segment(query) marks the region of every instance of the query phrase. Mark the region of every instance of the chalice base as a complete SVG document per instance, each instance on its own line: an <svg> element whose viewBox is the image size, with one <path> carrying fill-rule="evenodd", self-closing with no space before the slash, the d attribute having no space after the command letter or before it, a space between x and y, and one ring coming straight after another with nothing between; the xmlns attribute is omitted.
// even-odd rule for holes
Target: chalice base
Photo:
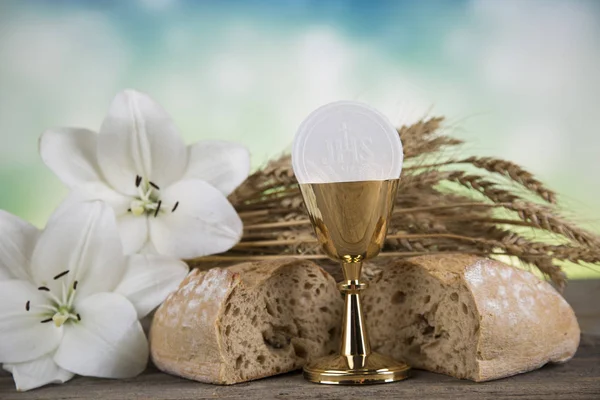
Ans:
<svg viewBox="0 0 600 400"><path fill-rule="evenodd" d="M410 369L408 365L378 353L372 353L367 356L350 356L334 355L321 358L308 363L304 368L303 373L306 380L316 383L336 385L354 385L377 384L393 382L403 380L409 377Z"/></svg>

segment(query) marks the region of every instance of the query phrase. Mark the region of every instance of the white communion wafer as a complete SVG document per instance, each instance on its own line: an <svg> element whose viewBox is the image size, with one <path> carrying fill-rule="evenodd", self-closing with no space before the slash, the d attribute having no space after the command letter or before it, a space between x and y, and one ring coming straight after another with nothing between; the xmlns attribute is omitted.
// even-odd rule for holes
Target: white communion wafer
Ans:
<svg viewBox="0 0 600 400"><path fill-rule="evenodd" d="M295 175L300 183L322 183L395 179L400 177L403 159L402 145L397 130L385 116L376 110L362 103L347 101L339 101L322 106L311 113L300 126L294 140L292 151L292 163Z"/></svg>

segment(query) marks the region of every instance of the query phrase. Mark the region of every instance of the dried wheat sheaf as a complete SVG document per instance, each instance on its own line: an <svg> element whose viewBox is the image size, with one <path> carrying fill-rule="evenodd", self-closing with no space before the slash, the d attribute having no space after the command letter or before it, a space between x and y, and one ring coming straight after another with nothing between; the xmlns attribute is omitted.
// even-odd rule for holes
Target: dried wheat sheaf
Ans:
<svg viewBox="0 0 600 400"><path fill-rule="evenodd" d="M531 174L512 162L488 157L453 158L449 155L456 146L462 146L463 142L442 133L442 118L431 118L398 129L404 148L405 161L395 207L384 249L376 261L391 257L406 257L425 254L454 253L472 254L497 258L509 256L512 263L527 267L534 266L560 289L564 287L566 276L561 268L562 262L569 261L585 267L600 262L600 238L563 218L556 202L556 194L545 186ZM290 156L286 155L270 162L263 168L254 173L230 196L230 200L239 213L244 223L244 233L241 242L227 253L191 260L192 266L204 266L219 263L294 256L313 259L326 259L316 241L291 167Z"/></svg>

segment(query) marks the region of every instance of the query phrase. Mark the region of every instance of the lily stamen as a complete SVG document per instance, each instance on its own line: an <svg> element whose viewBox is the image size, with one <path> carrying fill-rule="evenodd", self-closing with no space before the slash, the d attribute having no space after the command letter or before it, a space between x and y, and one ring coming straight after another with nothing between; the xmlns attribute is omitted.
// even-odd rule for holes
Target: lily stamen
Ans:
<svg viewBox="0 0 600 400"><path fill-rule="evenodd" d="M172 209L172 212L176 212L174 211L178 208L179 202L180 201L177 201Z"/></svg>
<svg viewBox="0 0 600 400"><path fill-rule="evenodd" d="M160 212L162 205L162 201L160 200L157 191L161 190L157 184L139 175L136 175L136 185L138 193L137 197L133 198L127 211L135 216L153 216L156 218ZM178 202L173 206L172 211L173 211L177 208Z"/></svg>
<svg viewBox="0 0 600 400"><path fill-rule="evenodd" d="M80 315L74 312L73 307L78 281L73 282L72 286L68 284L63 280L62 283L62 289L60 294L60 298L56 295L46 286L41 286L37 289L47 292L48 296L52 299L53 304L38 304L32 306L35 308L46 310L44 313L47 317L49 311L52 316L41 321L41 323L46 323L54 320L55 327L62 327L68 320L80 321L81 319ZM30 301L28 300L26 304L26 310L28 311L32 308ZM57 275L56 279L66 275L68 270Z"/></svg>
<svg viewBox="0 0 600 400"><path fill-rule="evenodd" d="M48 291L48 295L55 303L56 304L61 304L61 299L60 299L54 294L50 291Z"/></svg>
<svg viewBox="0 0 600 400"><path fill-rule="evenodd" d="M39 308L51 311L52 312L57 312L58 308L57 307L45 304L36 304L38 305L34 305L31 307L29 308Z"/></svg>
<svg viewBox="0 0 600 400"><path fill-rule="evenodd" d="M26 303L26 311L30 311L30 302L29 299Z"/></svg>
<svg viewBox="0 0 600 400"><path fill-rule="evenodd" d="M69 270L65 270L67 271L64 271L56 275L53 279L56 280L64 276L69 273Z"/></svg>
<svg viewBox="0 0 600 400"><path fill-rule="evenodd" d="M71 308L73 305L75 297L75 291L72 291L69 296L67 300L67 307Z"/></svg>
<svg viewBox="0 0 600 400"><path fill-rule="evenodd" d="M157 207L155 211L154 216L156 218L160 210L162 203L163 202L159 200Z"/></svg>
<svg viewBox="0 0 600 400"><path fill-rule="evenodd" d="M63 280L62 285L62 299L61 303L63 303L67 302L68 295L69 295L65 282Z"/></svg>
<svg viewBox="0 0 600 400"><path fill-rule="evenodd" d="M53 293L51 291L48 287L44 286L42 286L38 287L38 290L47 292L48 296L58 305L67 302L69 295L71 298L70 302L72 303L72 299L74 296L74 292L70 294L67 293L67 291L65 283L63 281L62 288L62 300ZM75 282L74 286L74 290L75 290L76 284ZM49 306L45 306L49 308L51 307ZM56 308L52 308L50 309L54 309Z"/></svg>

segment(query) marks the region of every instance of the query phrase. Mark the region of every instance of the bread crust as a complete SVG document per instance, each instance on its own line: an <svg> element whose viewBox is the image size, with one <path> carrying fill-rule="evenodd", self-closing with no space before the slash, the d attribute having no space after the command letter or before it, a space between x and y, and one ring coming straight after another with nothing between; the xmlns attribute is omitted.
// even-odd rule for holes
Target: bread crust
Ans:
<svg viewBox="0 0 600 400"><path fill-rule="evenodd" d="M222 313L225 302L235 287L240 283L239 274L225 269L214 269L209 272L193 270L181 284L178 290L171 294L155 314L149 336L152 360L157 367L165 372L187 378L208 382L222 383L224 379L224 363L221 338L219 334L219 317Z"/></svg>
<svg viewBox="0 0 600 400"><path fill-rule="evenodd" d="M560 363L573 357L579 344L580 330L573 310L558 292L549 284L529 272L512 267L497 261L466 255L450 256L425 256L391 262L379 268L372 285L365 294L365 304L368 309L367 322L376 348L421 368L479 382L501 378L536 369L549 362ZM404 293L403 302L396 305L392 318L400 318L405 321L401 329L397 326L392 329L377 316L377 304L393 302L393 293ZM423 292L432 300L423 305Z"/></svg>
<svg viewBox="0 0 600 400"><path fill-rule="evenodd" d="M208 383L229 384L260 378L301 368L309 358L324 355L336 349L341 318L342 302L332 277L314 263L291 258L268 262L252 262L235 265L225 269L215 268L208 271L193 270L176 291L171 294L157 311L150 332L151 357L156 366L165 372ZM237 334L236 341L230 338Z"/></svg>

